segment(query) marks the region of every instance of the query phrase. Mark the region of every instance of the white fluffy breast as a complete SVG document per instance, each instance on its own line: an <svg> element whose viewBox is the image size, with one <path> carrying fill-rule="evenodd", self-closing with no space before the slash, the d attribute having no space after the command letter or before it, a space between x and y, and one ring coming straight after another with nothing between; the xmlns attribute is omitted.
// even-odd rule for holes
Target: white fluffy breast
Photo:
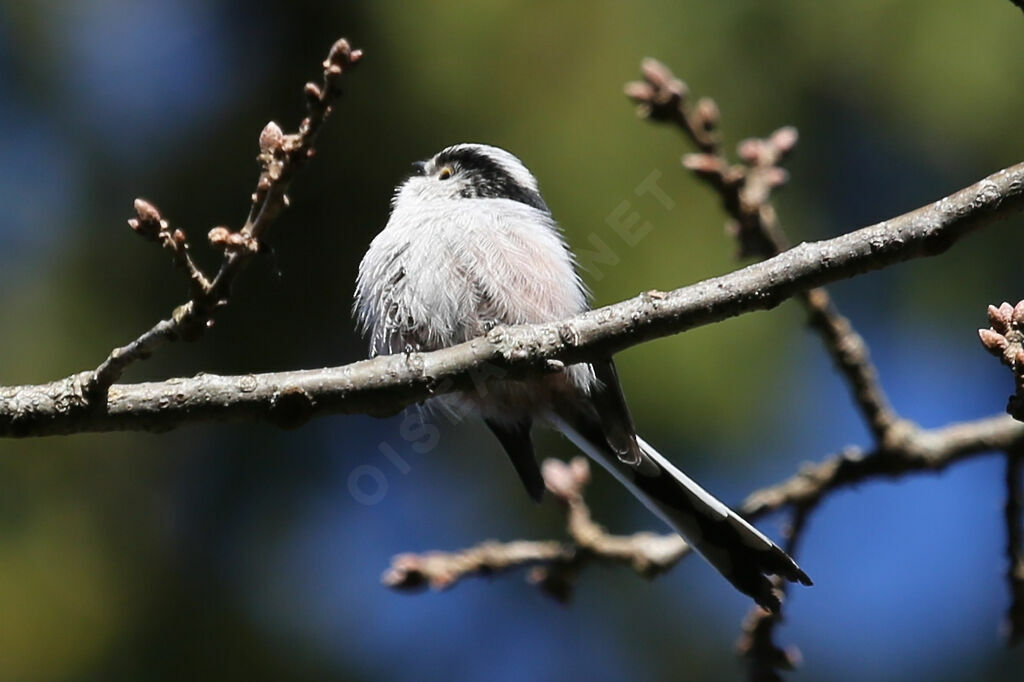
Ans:
<svg viewBox="0 0 1024 682"><path fill-rule="evenodd" d="M459 343L479 335L495 324L539 323L568 317L586 309L586 295L565 243L549 215L533 207L507 199L471 199L435 201L405 201L400 189L390 221L372 242L360 266L356 290L355 310L360 323L370 336L371 354L385 354L418 349L429 350Z"/></svg>

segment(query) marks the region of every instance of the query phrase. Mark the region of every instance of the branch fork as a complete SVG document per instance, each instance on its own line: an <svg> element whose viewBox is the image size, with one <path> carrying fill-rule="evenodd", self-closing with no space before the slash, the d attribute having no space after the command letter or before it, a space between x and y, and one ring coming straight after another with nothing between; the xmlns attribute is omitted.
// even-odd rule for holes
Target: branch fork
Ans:
<svg viewBox="0 0 1024 682"><path fill-rule="evenodd" d="M590 480L590 463L580 456L567 463L553 458L543 461L542 473L546 487L565 512L568 541L515 541L507 543L487 541L473 547L455 552L406 553L396 556L382 578L382 583L395 590L408 591L429 587L434 590L448 589L464 579L476 576L489 576L521 568L530 568L526 579L548 595L563 603L571 598L576 579L583 568L594 560L626 565L638 575L649 578L666 571L689 552L689 546L677 535L661 535L645 532L624 536L611 534L593 520L588 506L584 500L584 488Z"/></svg>

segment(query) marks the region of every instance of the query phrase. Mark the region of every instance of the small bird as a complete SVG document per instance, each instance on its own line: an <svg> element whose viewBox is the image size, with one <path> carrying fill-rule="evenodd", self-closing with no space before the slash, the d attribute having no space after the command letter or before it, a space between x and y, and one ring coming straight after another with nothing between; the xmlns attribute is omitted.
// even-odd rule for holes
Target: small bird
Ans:
<svg viewBox="0 0 1024 682"><path fill-rule="evenodd" d="M389 223L372 241L359 267L353 312L369 339L371 356L434 350L471 340L497 326L550 322L568 318L588 309L586 288L576 270L576 261L540 193L537 180L516 156L500 148L479 144L459 144L445 148L430 159L414 163L414 174L395 189ZM675 530L738 589L772 612L781 608L768 574L811 586L811 580L787 554L745 520L690 479L637 434L611 357L597 361L570 365L560 372L522 380L499 379L487 384L487 389L438 396L429 402L480 415L503 447L530 497L539 501L545 488L531 439L531 427L536 421L557 429L621 481L631 492Z"/></svg>

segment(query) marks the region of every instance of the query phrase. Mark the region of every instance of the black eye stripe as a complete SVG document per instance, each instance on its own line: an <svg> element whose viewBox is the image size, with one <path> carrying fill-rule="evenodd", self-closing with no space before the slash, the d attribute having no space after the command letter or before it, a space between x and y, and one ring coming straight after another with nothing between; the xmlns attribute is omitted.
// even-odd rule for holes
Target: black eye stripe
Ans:
<svg viewBox="0 0 1024 682"><path fill-rule="evenodd" d="M485 172L505 172L494 159L473 148L453 148L444 151L437 156L436 165L441 166L449 164L457 165L468 171Z"/></svg>
<svg viewBox="0 0 1024 682"><path fill-rule="evenodd" d="M507 170L491 157L472 148L453 148L440 153L436 159L436 166L450 165L465 178L468 183L459 195L465 198L504 198L514 200L544 211L549 210L538 192L517 182Z"/></svg>

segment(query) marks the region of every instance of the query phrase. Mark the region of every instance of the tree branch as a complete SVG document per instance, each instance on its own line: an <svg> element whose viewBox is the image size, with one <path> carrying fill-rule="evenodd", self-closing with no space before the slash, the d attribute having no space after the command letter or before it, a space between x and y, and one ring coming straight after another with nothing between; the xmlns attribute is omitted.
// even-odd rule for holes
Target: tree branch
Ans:
<svg viewBox="0 0 1024 682"><path fill-rule="evenodd" d="M105 405L90 405L86 391L92 372L77 374L49 384L0 388L0 436L36 436L112 430L164 430L199 421L266 419L285 426L297 425L311 417L331 413L391 414L436 394L472 387L480 369L489 364L513 378L607 355L641 343L756 310L770 309L801 291L914 258L940 254L972 231L1024 208L1024 163L1000 171L941 200L905 214L826 241L801 244L777 256L726 275L665 293L654 291L559 322L497 328L486 336L440 351L382 357L337 368L227 377L205 375L156 383L111 385Z"/></svg>
<svg viewBox="0 0 1024 682"><path fill-rule="evenodd" d="M566 509L570 544L555 540L497 543L492 540L462 551L398 555L383 580L387 586L400 589L429 586L435 589L449 588L464 578L533 567L532 579L547 578L548 573L558 576L560 598L568 596L572 581L566 575L574 576L590 560L608 560L625 565L646 578L665 572L690 553L690 547L675 533L659 535L644 532L628 536L611 535L591 520L582 489L589 480L587 460L576 457L568 465L558 460L545 460L543 471L546 487ZM877 450L865 455L854 447L816 464L809 464L790 478L752 493L738 509L751 522L787 506L797 510L788 533L787 548L794 551L809 512L826 494L879 478L895 478L925 472L937 473L958 462L988 453L1024 447L1024 425L1004 415L931 429L908 425L903 436L892 449Z"/></svg>
<svg viewBox="0 0 1024 682"><path fill-rule="evenodd" d="M752 682L778 682L782 679L778 671L793 670L800 665L801 657L799 650L794 645L785 649L775 644L774 639L775 628L784 620L781 612L770 612L755 605L749 612L741 626L741 635L736 645L737 653L746 659L748 664L748 679ZM787 532L787 538L784 549L791 556L795 556L812 508L808 506L798 506L794 513L792 522ZM788 583L776 577L772 578L775 590L785 597Z"/></svg>
<svg viewBox="0 0 1024 682"><path fill-rule="evenodd" d="M765 139L746 139L738 145L740 164L732 164L723 153L716 132L720 117L717 105L709 98L701 98L694 107L689 104L689 88L661 63L648 58L642 65L644 81L626 84L626 94L639 104L639 114L648 120L675 124L701 151L684 157L683 164L718 192L724 209L732 217L726 228L739 240L740 256L772 257L789 247L770 198L773 191L785 183L789 175L778 165L794 148L798 138L796 128L781 128ZM900 418L889 402L870 358L866 342L837 310L825 288L817 287L796 296L808 313L810 327L818 333L853 394L854 400L879 449L906 455L915 453L911 439L921 432L917 426ZM785 650L773 642L774 631L782 616L754 608L744 621L737 651L748 660L750 680L780 680L779 671L793 669L798 663L799 652ZM1024 301L1015 308L1006 303L999 307L989 306L992 329L978 331L985 346L1015 372L1017 393L1010 399L1008 411L1020 420L1024 409L1024 352L1021 347ZM828 490L811 485L811 494L792 503L795 508L788 538L788 553L793 557L808 518ZM1011 538L1010 580L1014 603L1010 610L1011 631L1018 630L1013 618L1024 619L1017 601L1016 565L1013 555L1014 540L1008 512L1008 532ZM818 480L827 486L841 483L842 476L832 477L848 469L838 465ZM784 581L775 581L776 588L784 595L786 587ZM839 465L856 461L852 457L839 460Z"/></svg>
<svg viewBox="0 0 1024 682"><path fill-rule="evenodd" d="M129 344L115 349L94 371L78 378L82 390L74 399L92 403L102 402L108 389L131 363L149 356L157 348L171 341L196 339L212 324L216 310L227 304L234 280L249 261L262 248L263 240L276 218L288 204L287 191L293 176L314 154L313 143L324 121L331 112L331 103L340 93L339 82L344 72L357 64L362 55L361 50L353 50L345 39L338 39L331 48L323 66L322 85L307 83L305 90L308 114L300 124L298 134L285 135L275 122L268 123L259 137L261 171L246 222L237 233L226 227L214 227L208 237L211 245L224 251L224 257L218 273L210 281L191 259L185 233L179 229L173 230L152 204L139 198L135 203L136 217L128 221L134 232L159 243L172 252L176 265L189 276L190 300L176 308L170 318L160 321Z"/></svg>
<svg viewBox="0 0 1024 682"><path fill-rule="evenodd" d="M722 151L716 132L720 122L719 110L714 100L705 96L690 106L688 87L663 64L651 58L641 63L644 81L627 83L625 93L638 104L638 114L647 120L675 124L701 152L685 156L682 163L715 190L731 220L726 229L738 239L740 257L753 256L766 260L791 247L770 200L771 193L786 182L789 174L778 165L795 147L799 135L793 127L780 128L765 139L746 139L738 145L741 164L732 164ZM882 442L897 418L879 382L865 342L844 316L839 313L826 289L818 287L798 294L797 298L807 311L809 324L821 337L831 358L850 386L856 403L877 442Z"/></svg>
<svg viewBox="0 0 1024 682"><path fill-rule="evenodd" d="M589 461L577 456L568 463L555 459L544 460L542 471L546 487L565 510L570 542L551 541L517 541L506 543L490 541L456 552L430 552L422 555L404 554L396 556L382 578L384 585L399 590L410 590L427 586L436 590L450 588L463 579L534 566L527 578L548 594L563 602L569 599L579 571L592 560L608 561L628 566L640 576L653 577L674 565L688 550L686 543L677 535L661 535L645 532L624 536L610 534L593 520L582 493L590 478Z"/></svg>
<svg viewBox="0 0 1024 682"><path fill-rule="evenodd" d="M957 423L934 429L923 429L909 422L903 422L901 438L893 439L893 444L864 454L859 448L849 448L822 462L805 466L797 474L778 484L752 493L741 506L741 513L748 518L756 518L786 506L813 504L833 490L880 478L897 478L912 472L938 472L963 459L979 454L1004 450L1024 442L1024 425L1006 416L1002 415L974 421Z"/></svg>

